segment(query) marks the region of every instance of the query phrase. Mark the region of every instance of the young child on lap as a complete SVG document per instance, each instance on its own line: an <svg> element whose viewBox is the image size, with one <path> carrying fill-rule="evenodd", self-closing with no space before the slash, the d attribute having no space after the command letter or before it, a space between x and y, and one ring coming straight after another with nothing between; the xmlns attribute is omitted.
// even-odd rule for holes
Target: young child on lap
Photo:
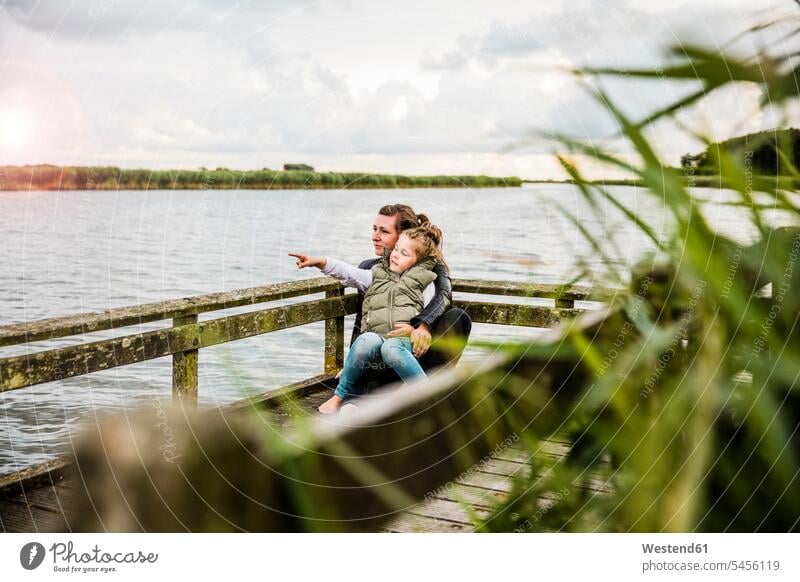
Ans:
<svg viewBox="0 0 800 582"><path fill-rule="evenodd" d="M329 258L290 253L297 261L298 268L315 267L343 281L358 280L358 287L365 289L362 311L362 332L351 345L334 395L319 407L320 413L335 414L351 395L354 386L366 370L381 360L395 371L404 382L426 377L425 373L413 354L411 340L407 337L385 337L398 324L408 324L423 308L423 291L436 277L432 270L438 259L444 262L441 250L441 232L438 227L430 224L401 232L394 249L369 271Z"/></svg>

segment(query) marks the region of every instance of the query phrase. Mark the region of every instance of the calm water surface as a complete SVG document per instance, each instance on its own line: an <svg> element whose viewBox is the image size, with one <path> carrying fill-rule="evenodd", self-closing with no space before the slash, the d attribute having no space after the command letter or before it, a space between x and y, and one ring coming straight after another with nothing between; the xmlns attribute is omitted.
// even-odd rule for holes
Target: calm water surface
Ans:
<svg viewBox="0 0 800 582"><path fill-rule="evenodd" d="M0 193L0 325L24 321L318 276L315 270L297 271L287 252L296 251L324 254L355 262L371 256L370 229L376 211L382 204L404 202L427 214L445 231L445 250L454 277L552 283L563 282L580 274L585 282L601 284L607 269L562 209L598 237L612 260L623 273L651 246L611 207L597 213L588 207L576 189L568 185L539 185L513 189L313 191L161 191ZM52 457L68 447L81 422L92 418L96 410L147 406L170 400L171 360L167 358L0 394L0 475ZM200 357L200 406L217 406L321 373L323 324L315 324L202 350ZM617 188L619 198L660 232L668 230L669 220L657 202L637 188ZM709 204L705 212L712 223L745 243L756 235L741 212L729 206ZM483 339L531 336L535 331L479 325L472 334ZM73 339L36 344L50 347L158 328L163 322ZM25 353L26 348L0 348L0 357ZM482 354L468 347L465 359L479 359ZM711 193L721 201L727 193Z"/></svg>

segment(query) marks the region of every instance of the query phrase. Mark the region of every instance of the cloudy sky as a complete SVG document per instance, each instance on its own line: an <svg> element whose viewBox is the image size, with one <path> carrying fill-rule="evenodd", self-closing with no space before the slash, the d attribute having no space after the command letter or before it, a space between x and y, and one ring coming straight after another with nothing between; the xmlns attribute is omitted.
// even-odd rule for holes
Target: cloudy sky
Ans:
<svg viewBox="0 0 800 582"><path fill-rule="evenodd" d="M609 140L616 128L564 69L573 65L654 66L665 63L665 46L679 41L721 46L746 27L800 9L790 0L552 0L548 2L448 0L215 1L159 0L0 0L0 163L110 164L126 167L195 167L276 168L288 161L307 161L322 170L361 170L414 173L483 173L552 178L557 173L547 141L528 139L538 130L558 131L593 140ZM707 105L686 115L694 127L720 138L771 126L775 119L756 111L759 95L754 87L739 86L709 97ZM663 81L631 82L609 83L609 91L632 116L640 115L692 88ZM673 126L663 125L650 130L669 162L696 145Z"/></svg>

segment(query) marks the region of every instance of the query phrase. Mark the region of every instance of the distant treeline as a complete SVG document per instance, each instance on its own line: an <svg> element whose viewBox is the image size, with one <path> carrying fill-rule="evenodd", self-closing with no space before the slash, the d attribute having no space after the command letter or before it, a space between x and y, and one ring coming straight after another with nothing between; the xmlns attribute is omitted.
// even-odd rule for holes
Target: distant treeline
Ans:
<svg viewBox="0 0 800 582"><path fill-rule="evenodd" d="M709 145L706 150L695 155L689 153L681 157L681 165L685 171L690 170L693 174L710 175L719 173L716 160L720 152L725 152L744 168L759 176L792 176L800 165L800 130L793 128L772 130L749 134Z"/></svg>
<svg viewBox="0 0 800 582"><path fill-rule="evenodd" d="M48 165L27 166L0 166L0 190L78 190L235 189L321 189L410 188L431 187L442 188L465 187L517 187L522 184L519 177L461 176L410 176L360 173L346 173L303 171L279 171L267 169L252 171L231 170L226 168L190 170L162 170L122 169L114 167L64 167Z"/></svg>

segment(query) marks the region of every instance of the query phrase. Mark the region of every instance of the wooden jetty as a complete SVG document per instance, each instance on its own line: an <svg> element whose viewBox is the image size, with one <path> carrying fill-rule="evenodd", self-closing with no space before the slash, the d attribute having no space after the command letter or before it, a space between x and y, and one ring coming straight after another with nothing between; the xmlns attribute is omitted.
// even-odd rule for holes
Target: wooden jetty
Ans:
<svg viewBox="0 0 800 582"><path fill-rule="evenodd" d="M469 295L453 304L466 310L475 323L550 328L521 349L495 351L480 363L441 370L414 386L390 387L364 399L357 410L328 419L314 412L335 386L333 375L344 359L344 317L355 313L356 298L332 279L325 277L0 327L0 348L160 321L171 321L170 327L0 359L0 391L13 390L162 357L172 357L173 407L102 419L77 442L75 453L0 478L0 530L8 532L111 531L471 531L511 489L511 480L531 470L531 455L564 456L570 445L558 437L559 419L548 413L548 402L581 386L587 374L579 364L581 342L613 336L626 320L623 310L611 300L624 290L468 280L454 281L454 292ZM319 376L217 409L197 410L199 353L203 348L324 320L325 346ZM533 451L520 440L530 422L553 427L553 436ZM201 320L200 315L261 303L257 310ZM575 301L602 301L601 307L587 311L576 307ZM603 480L588 478L582 485L607 493ZM550 305L535 304L508 297L547 299ZM307 300L274 305L298 296Z"/></svg>

